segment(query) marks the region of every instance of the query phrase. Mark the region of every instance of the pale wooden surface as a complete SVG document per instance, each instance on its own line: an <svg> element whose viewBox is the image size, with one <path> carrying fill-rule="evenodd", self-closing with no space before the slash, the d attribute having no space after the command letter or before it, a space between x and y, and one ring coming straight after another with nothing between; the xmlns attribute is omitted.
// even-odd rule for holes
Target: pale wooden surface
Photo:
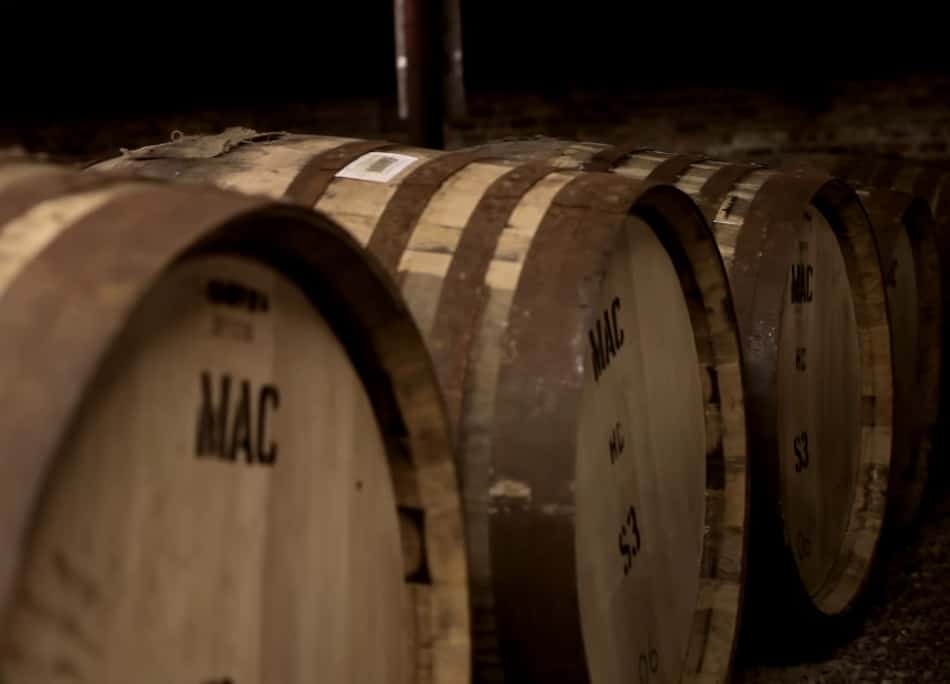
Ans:
<svg viewBox="0 0 950 684"><path fill-rule="evenodd" d="M734 266L736 245L744 223L745 216L753 200L766 181L775 174L769 170L758 170L752 172L738 183L726 195L715 213L712 224L718 246L727 270L731 272ZM685 177L676 184L682 189L686 184ZM687 171L686 178L690 175Z"/></svg>
<svg viewBox="0 0 950 684"><path fill-rule="evenodd" d="M492 259L484 277L487 300L484 314L475 329L470 369L465 389L467 410L461 417L461 432L464 436L460 453L470 550L472 586L483 589L477 597L486 613L493 610L491 587L491 557L489 513L495 502L508 496L525 497L526 491L496 481L492 474L492 442L497 378L504 351L502 343L516 285L533 238L553 197L570 181L571 176L564 174L552 174L547 176L522 197L509 219L504 233L494 250Z"/></svg>
<svg viewBox="0 0 950 684"><path fill-rule="evenodd" d="M304 296L274 270L221 256L186 263L164 277L142 305L92 389L62 449L40 505L15 603L7 623L2 675L7 682L92 681L110 683L188 681L281 682L338 681L413 682L411 617L387 462L369 400L342 346ZM196 456L196 430L202 404L200 378L206 372L213 378L214 402L221 403L220 377L231 376L229 432L237 430L242 382L251 383L250 436L253 450L258 440L280 447L274 466L247 462L247 451L238 449L235 462ZM204 296L209 279L233 280L267 294L271 311L252 314L209 304ZM265 384L279 388L279 407L266 412L263 436L258 393Z"/></svg>
<svg viewBox="0 0 950 684"><path fill-rule="evenodd" d="M579 595L586 653L593 683L680 682L685 674L686 649L698 593L704 519L705 463L695 455L704 451L705 433L702 387L690 319L673 265L651 230L641 221L630 218L625 238L612 253L599 309L612 311L613 297L619 298L618 321L623 344L597 381L587 363L578 439L575 531ZM622 543L630 547L625 554L618 546ZM631 510L636 521L636 534L632 527Z"/></svg>
<svg viewBox="0 0 950 684"><path fill-rule="evenodd" d="M118 186L80 193L40 204L3 226L0 235L0 294L4 290L30 261L74 222L90 214L123 194L134 191L135 185Z"/></svg>
<svg viewBox="0 0 950 684"><path fill-rule="evenodd" d="M799 570L799 576L815 607L825 615L838 615L850 608L866 586L881 533L893 428L891 354L881 275L870 228L864 214L853 205L837 217L841 228L836 234L814 203L833 194L824 187L802 209L802 219L789 229L809 230L805 215L810 215L812 224L823 227L818 258L833 263L833 278L826 287L836 288L833 304L825 310L814 334L824 360L810 397L804 401L784 399L782 383L789 371L787 354L791 353L791 369L795 368L795 350L778 338L777 433L779 440L777 458L782 482L780 507L786 543ZM756 192L779 172L769 169L754 169L721 200L712 225L728 269L733 270L735 245L747 219ZM794 436L788 436L795 421L814 422L820 431L821 450L826 454L819 479L802 482L810 491L788 490L788 474L794 474ZM826 548L821 556L811 554L807 567L801 564L801 545L808 546L809 532L797 529L797 520L813 520ZM782 308L784 318L790 294L786 288ZM688 172L677 183L684 188ZM699 187L688 188L698 198Z"/></svg>
<svg viewBox="0 0 950 684"><path fill-rule="evenodd" d="M416 157L417 161L404 169L389 182L381 183L343 178L334 179L315 207L333 217L351 233L359 242L365 246L376 229L380 217L402 181L417 168L427 160L438 156L437 152L412 148L398 148L394 151ZM330 149L342 144L348 140L328 138L322 143ZM260 168L257 173L266 173L265 168ZM286 189L286 185L281 191L281 196Z"/></svg>
<svg viewBox="0 0 950 684"><path fill-rule="evenodd" d="M402 275L402 291L421 329L431 334L443 281L448 271L465 227L478 202L489 186L510 169L497 164L472 163L447 180L429 201L410 237L408 244L399 261L398 270Z"/></svg>
<svg viewBox="0 0 950 684"><path fill-rule="evenodd" d="M942 303L946 298L946 278L941 272L941 262L947 258L944 233L922 207L912 207L910 197L916 197L928 207L931 215L947 205L943 203L946 175L936 168L892 159L862 158L845 155L793 154L771 161L787 169L814 169L842 177L854 186L866 207L877 237L878 252L887 287L887 300L894 350L894 436L887 518L898 529L905 528L916 519L931 468L939 455L934 450L935 442L940 439L938 427L942 390Z"/></svg>
<svg viewBox="0 0 950 684"><path fill-rule="evenodd" d="M0 567L0 681L197 681L306 681L467 682L470 651L467 584L458 492L443 404L418 333L398 300L341 232L315 216L282 208L238 195L103 177L83 177L46 166L0 166L0 192L21 183L30 198L54 191L61 197L29 206L14 192L0 198L0 210L13 217L0 226L0 297L8 285L22 302L26 292L64 290L50 305L54 349L68 352L54 361L75 384L54 408L35 399L56 391L38 381L17 393L29 406L3 425L15 431L38 411L48 415L50 440L0 462L7 482L22 481L22 492L10 487L0 508L0 531L11 546ZM94 385L86 386L98 358L124 324L128 308L156 283L139 275L168 262L182 247L224 225L215 235L239 233L268 208L275 223L259 226L254 239L277 255L293 240L293 257L327 280L321 293L299 291L276 271L249 262L209 257L176 268L144 304ZM270 377L281 390L264 403L277 411L264 425L263 452L271 441L281 444L275 466L247 462L242 448L235 462L194 458L201 371L213 372L236 365L230 388L232 411L238 411L244 379L249 383L248 439L253 447L261 430L258 385ZM208 275L250 281L269 294L267 315L204 303ZM347 317L367 327L358 351L340 342L311 303L332 292L341 301L350 296ZM82 320L75 346L55 305L67 292L73 277L93 294L76 296L81 311L102 315L101 326ZM80 234L109 271L83 270ZM52 271L44 259L50 251L75 259ZM152 217L167 206L179 220L166 227ZM379 424L366 389L386 405ZM365 385L367 372L386 374L389 383ZM111 266L126 244L130 268ZM135 251L134 227L151 240ZM7 354L2 372L20 382ZM67 434L66 422L78 404L80 413ZM343 268L323 253L354 261ZM45 190L31 194L33 177Z"/></svg>
<svg viewBox="0 0 950 684"><path fill-rule="evenodd" d="M808 592L813 595L820 590L843 548L843 538L850 516L861 456L861 433L860 354L855 314L845 265L832 230L817 211L806 211L797 231L797 253L789 265L778 344L778 436L783 518L799 571ZM806 284L811 301L792 300L792 267L813 268L813 275Z"/></svg>
<svg viewBox="0 0 950 684"><path fill-rule="evenodd" d="M94 211L112 198L130 190L130 186L105 190L98 190L81 193L62 200L43 203L34 207L3 226L0 235L0 295L34 257L63 231L67 229L71 220L76 220ZM49 169L40 165L23 166L18 164L0 168L0 191L13 186L17 183L40 177L49 173ZM0 562L0 616L6 609L5 603L15 579L16 564L19 560L20 552L11 553ZM4 517L17 518L20 511L4 511Z"/></svg>
<svg viewBox="0 0 950 684"><path fill-rule="evenodd" d="M475 601L491 602L488 510L492 505L492 430L497 377L501 362L502 341L519 275L535 234L555 194L571 180L572 174L548 174L521 198L508 221L482 282L472 281L470 287L484 287L487 300L481 320L474 323L470 369L465 390L467 411L458 417L461 436L459 466L462 479L469 553L470 577L474 587L483 589ZM403 282L407 303L422 332L430 333L435 306L441 294L444 276L477 197L464 191L484 192L487 182L512 169L512 162L474 163L454 174L428 204L419 222L415 225L395 276ZM351 139L320 137L283 140L273 145L249 145L235 149L226 156L209 158L202 165L174 174L180 180L209 182L244 192L281 197L310 156L342 146ZM338 221L364 247L378 227L378 220L403 180L421 164L440 155L437 151L399 147L392 151L419 159L386 183L335 177L314 207ZM165 170L127 158L119 158L96 165L101 170L134 170L150 175L165 175ZM506 491L503 485L494 491L502 494Z"/></svg>
<svg viewBox="0 0 950 684"><path fill-rule="evenodd" d="M499 373L506 360L518 355L517 341L507 337L512 319L532 316L531 306L514 309L513 301L539 228L550 210L554 199L578 174L549 172L519 194L492 250L486 270L470 270L456 254L474 210L488 189L507 184L520 162L489 157L463 165L432 190L392 268L420 328L427 334L436 360L454 352L433 334L443 299L457 297L459 288L472 288L484 296L484 310L471 321L469 358L458 425L474 601L476 669L492 681L501 681L493 600L492 554L505 554L504 548L491 549L490 516L501 507L526 506L551 516L572 516L570 505L543 506L525 483L500 477L493 470ZM690 252L700 284L689 309L692 320L679 327L665 319L669 295L682 301L684 283L665 277L666 295L647 305L659 328L702 340L701 363L695 358L681 370L699 384L681 394L666 389L665 399L693 404L699 429L679 435L679 425L668 438L681 443L681 453L695 447L690 474L704 491L682 494L677 476L662 483L671 489L655 501L655 508L690 506L694 544L677 544L660 521L650 522L655 543L695 559L676 567L683 584L693 587L681 593L663 587L677 598L677 617L664 619L664 597L642 613L656 616L658 638L678 630L677 643L664 650L665 671L687 670L701 682L720 682L731 666L745 553L746 483L745 425L734 321L719 257L711 241L694 231L677 238L695 243ZM193 181L206 181L247 192L282 195L313 154L334 150L352 142L345 139L291 136L261 145L245 145L182 168L174 161L127 158L101 165ZM394 146L386 151L412 156L418 160L384 183L334 177L314 205L338 221L363 245L392 234L393 226L380 220L399 191L420 182L412 177L430 161L439 161L445 153ZM575 368L554 368L537 382L570 385L584 370L580 357ZM649 357L670 343L667 339L654 340L643 352ZM446 289L446 274L461 267L462 281ZM706 489L707 468L724 481ZM657 558L658 567L671 567L673 560ZM684 464L659 461L664 467L685 468ZM652 667L649 647L645 653L647 671ZM632 672L639 677L639 653ZM661 367L646 358L645 367ZM565 334L555 323L551 332ZM578 333L577 344L587 344Z"/></svg>
<svg viewBox="0 0 950 684"><path fill-rule="evenodd" d="M815 266L814 289L823 293L807 304L789 305L789 289L784 296L782 326L778 334L777 413L778 457L781 478L781 508L786 534L807 591L814 596L821 590L833 566L849 550L843 539L849 523L862 458L861 409L861 377L859 336L845 264L833 232L818 210L806 210L798 226L799 258L792 261ZM728 270L733 267L736 244L750 206L764 182L777 172L763 168L753 171L725 195L714 217L716 239ZM641 153L616 168L618 173L644 178L670 155ZM696 195L720 163L695 164L676 182L679 188ZM798 472L795 445L804 453L806 446L812 462ZM796 359L799 350L805 350L804 370L797 370Z"/></svg>
<svg viewBox="0 0 950 684"><path fill-rule="evenodd" d="M734 332L734 319L718 318L716 302L725 302L725 291L714 275L721 257L715 248L706 257L702 249L696 249L699 235L681 235L679 239L693 247L691 254L692 265L703 295L702 302L690 302L695 334L703 354L703 389L706 399L706 442L708 459L715 460L715 450L721 446L726 463L724 489L706 489L707 529L719 531L706 537L706 552L716 568L711 576L702 576L691 634L690 646L684 666L685 676L696 682L720 682L728 671L735 639L745 557L746 488L748 473L746 469L745 412L739 398L743 396L737 351L730 352L728 342ZM580 162L604 147L587 143L558 143L547 146L528 141L519 143L482 146L501 157L525 161L543 159L556 168L577 170ZM697 192L708 179L727 164L716 162L703 162L691 166L677 185L686 192ZM623 174L637 180L644 180L670 155L658 152L628 158ZM758 187L770 174L763 174L750 180ZM718 387L707 381L714 377Z"/></svg>
<svg viewBox="0 0 950 684"><path fill-rule="evenodd" d="M842 397L858 397L859 435L855 452L853 426L845 426L843 435L824 437L836 459L856 460L853 474L847 465L832 476L838 479L812 492L813 497L822 496L824 501L797 499L791 508L811 506L810 515L816 517L828 510L837 521L826 527L827 543L836 536L841 543L833 558L824 558L825 577L820 570L809 570L810 579L802 578L818 611L835 616L852 606L866 584L880 537L891 456L894 408L891 377L891 353L882 279L868 219L853 201L837 209L840 228L837 239L824 250L843 257L855 325L850 331L837 320L833 323L842 334L826 336L825 346L832 359L851 359L857 346L858 373L853 368L846 372L851 388L827 385L822 391L821 400L836 405L829 393L840 392ZM757 195L766 182L776 179L777 170L751 168L711 206L710 219L722 257L732 275L735 268L735 249ZM615 173L637 179L649 179L677 155L656 151L639 151L622 158L612 169ZM543 150L554 151L557 166L567 169L579 169L606 146L589 143L562 143L550 141L538 145ZM704 202L703 192L716 171L727 166L720 161L693 161L674 182L699 202ZM828 202L840 192L827 182L802 209L818 216L814 203L820 200ZM531 142L509 144L509 150L521 150L523 159L531 158ZM790 552L797 532L783 519L784 536ZM784 438L775 457L780 468L788 468ZM793 411L805 420L804 408L787 407L784 412L786 420L793 421ZM757 339L745 350L747 361L752 350L757 357L762 341ZM773 370L753 367L752 372L768 375ZM741 265L744 269L757 268L753 262ZM790 502L783 497L782 508L789 508ZM852 415L853 409L849 403L844 414ZM838 486L852 488L842 494Z"/></svg>
<svg viewBox="0 0 950 684"><path fill-rule="evenodd" d="M458 417L461 435L459 466L466 512L466 535L469 546L469 576L474 590L475 630L480 631L478 614L492 614L488 515L491 504L491 442L496 382L501 360L501 343L519 273L534 235L555 193L572 178L562 174L547 176L518 203L482 282L472 281L472 287L484 287L487 299L485 314L473 331L471 371L465 391L468 411ZM311 156L341 147L352 139L296 136L273 144L240 146L226 155L207 158L199 165L171 172L152 162L138 162L132 155L101 163L96 168L103 170L128 170L161 177L171 176L183 181L208 182L244 192L281 197ZM463 201L462 210L452 201L458 195L442 192L432 200L412 233L395 277L420 296L406 298L409 308L424 334L430 331L435 303L441 294L442 280L453 249L471 211L473 197ZM437 151L398 147L392 151L414 157L418 160L384 183L336 177L314 206L339 222L364 247L378 228L379 219L401 183L422 164L441 155ZM450 181L452 187L484 187L483 179L509 171L513 164L498 163L488 167L476 163L460 170ZM442 244L423 238L428 233Z"/></svg>

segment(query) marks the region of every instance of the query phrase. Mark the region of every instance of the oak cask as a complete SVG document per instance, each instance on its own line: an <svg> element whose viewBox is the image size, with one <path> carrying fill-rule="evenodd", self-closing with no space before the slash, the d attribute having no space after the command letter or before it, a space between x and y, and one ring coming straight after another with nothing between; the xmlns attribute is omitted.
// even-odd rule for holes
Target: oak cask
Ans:
<svg viewBox="0 0 950 684"><path fill-rule="evenodd" d="M348 235L323 215L214 189L77 172L20 160L0 163L0 437L9 447L0 460L0 679L9 684L58 681L271 682L349 681L453 683L469 681L470 620L461 506L448 424L430 361L416 327L393 286ZM403 547L420 547L408 569Z"/></svg>
<svg viewBox="0 0 950 684"><path fill-rule="evenodd" d="M895 352L895 402L897 407L895 431L895 465L889 519L900 529L916 520L932 469L944 467L946 460L939 456L947 434L941 435L941 415L946 415L948 372L945 362L946 344L944 303L950 293L945 267L950 253L950 212L946 195L950 190L950 175L938 168L900 160L831 155L790 154L770 161L774 164L788 169L819 169L843 178L855 188L868 211L877 236L886 283Z"/></svg>
<svg viewBox="0 0 950 684"><path fill-rule="evenodd" d="M735 316L723 264L702 214L686 195L665 184L642 183L606 174L560 170L544 162L515 162L478 151L436 152L375 141L233 131L138 150L100 166L284 197L327 213L345 226L396 279L429 345L457 430L464 490L474 604L475 680L482 682L728 681L735 641L744 569L747 489L744 402Z"/></svg>
<svg viewBox="0 0 950 684"><path fill-rule="evenodd" d="M735 302L742 345L752 460L752 498L745 633L754 655L779 655L823 638L860 598L874 564L887 500L894 418L892 362L885 293L874 234L858 196L842 182L824 175L780 172L759 166L731 164L689 155L644 150L630 145L611 146L540 139L500 142L480 147L502 157L525 160L544 159L560 168L605 170L638 180L673 183L696 199L709 221L726 265Z"/></svg>

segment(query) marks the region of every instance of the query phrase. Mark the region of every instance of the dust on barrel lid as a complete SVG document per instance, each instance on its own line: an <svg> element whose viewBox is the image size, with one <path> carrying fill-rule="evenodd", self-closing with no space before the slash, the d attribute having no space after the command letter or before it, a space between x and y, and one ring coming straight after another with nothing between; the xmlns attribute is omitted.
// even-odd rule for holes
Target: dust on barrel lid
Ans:
<svg viewBox="0 0 950 684"><path fill-rule="evenodd" d="M4 404L0 434L11 447L0 461L0 535L6 548L0 573L0 678L12 682L45 682L60 678L106 681L157 680L207 682L305 681L464 682L470 656L467 581L460 506L447 421L422 340L394 289L345 232L315 213L214 189L159 183L18 162L0 165L0 374Z"/></svg>

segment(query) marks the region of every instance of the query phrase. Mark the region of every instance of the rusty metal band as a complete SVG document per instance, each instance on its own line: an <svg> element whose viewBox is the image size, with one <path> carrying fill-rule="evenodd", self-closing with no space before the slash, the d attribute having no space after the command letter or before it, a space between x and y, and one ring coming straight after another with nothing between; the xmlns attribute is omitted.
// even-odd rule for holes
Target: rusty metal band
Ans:
<svg viewBox="0 0 950 684"><path fill-rule="evenodd" d="M39 204L65 195L78 193L102 188L125 179L118 177L112 177L94 173L80 174L50 166L50 173L38 174L31 174L7 186L0 194L0 232L5 224Z"/></svg>
<svg viewBox="0 0 950 684"><path fill-rule="evenodd" d="M735 186L757 168L750 165L728 165L722 167L709 177L699 191L699 196L693 198L696 202L710 226L712 227L716 216L726 196Z"/></svg>
<svg viewBox="0 0 950 684"><path fill-rule="evenodd" d="M530 502L495 502L490 514L491 559L497 621L506 675L514 682L587 682L578 604L574 552L573 490L576 418L579 409L582 379L577 371L576 339L583 336L598 293L600 278L623 222L644 186L640 183L604 174L585 174L574 178L557 193L541 222L523 266L512 301L502 349L513 351L503 354L496 387L492 457L496 479L509 479L527 483L533 493ZM614 207L606 207L606 197L615 197Z"/></svg>
<svg viewBox="0 0 950 684"><path fill-rule="evenodd" d="M913 422L912 443L916 453L910 462L892 462L891 471L902 510L891 513L889 503L888 514L901 516L896 523L903 525L916 515L926 476L926 468L922 473L918 461L931 458L939 413L941 360L942 324L940 267L929 206L924 198L897 191L875 188L862 200L869 214L878 246L886 286L892 284L894 251L899 233L905 231L911 243L916 281L917 308L919 313L917 348L913 351L918 361L914 396L904 398L909 404L901 404L901 397L895 397L896 410L910 413Z"/></svg>
<svg viewBox="0 0 950 684"><path fill-rule="evenodd" d="M453 425L459 426L462 412L463 393L471 346L478 330L488 295L484 281L500 237L512 213L525 194L538 182L556 169L543 162L530 162L514 168L495 180L481 197L466 224L442 286L430 337L430 348Z"/></svg>
<svg viewBox="0 0 950 684"><path fill-rule="evenodd" d="M929 291L925 282L920 282L918 290L922 298L921 307L940 307L950 294L950 279L947 274L947 266L950 261L950 236L947 232L947 212L950 208L946 194L950 189L950 175L938 167L921 166L912 183L911 193L925 202L932 208L934 216L934 224L926 236L916 236L914 247L915 253L915 263L919 269L925 260L919 252L921 247L935 249L937 254L936 273L930 273L930 277L937 277L939 284L939 291L935 294ZM943 378L941 384L945 387L950 386L950 369L944 361L939 361ZM936 334L939 339L938 346L942 349L947 346L948 337L943 330L938 330ZM870 214L883 209L879 200L876 207L873 201L866 203ZM946 404L949 393L944 389L943 396L937 401ZM939 304L927 304L924 300L941 302ZM900 221L900 217L891 216L891 220ZM944 318L941 328L947 325L947 320ZM877 228L878 220L873 220L872 224ZM898 162L892 162L891 167L897 167ZM872 196L882 194L875 191ZM897 211L895 207L890 213Z"/></svg>
<svg viewBox="0 0 950 684"><path fill-rule="evenodd" d="M817 628L830 618L816 609L798 574L791 547L786 543L780 508L779 468L775 456L778 452L776 429L777 412L776 397L778 350L775 338L779 330L788 270L788 262L796 237L795 224L807 219L808 212L819 211L817 202L835 212L858 206L853 194L845 185L822 176L788 176L779 174L768 179L752 202L736 246L735 259L730 273L743 343L747 417L757 485L752 491L752 523L753 539L750 544L749 599L745 606L757 616L753 620L763 625L772 623L759 609L778 583L789 588L781 600L789 621L774 628L780 632L790 625ZM867 267L879 274L879 265L859 264L849 246L853 240L852 229L828 215L828 219L834 228L853 288L864 294L863 275ZM875 426L876 388L861 393L861 426ZM870 296L855 305L859 326L872 325L868 317L874 315L865 302L878 301L883 308L883 293L881 289L876 300ZM840 557L831 573L841 573L854 556L848 554ZM768 637L763 634L761 645L767 648Z"/></svg>
<svg viewBox="0 0 950 684"><path fill-rule="evenodd" d="M338 146L314 155L300 170L284 194L285 198L309 208L316 205L337 173L350 163L370 152L396 146L391 142L373 140L358 140Z"/></svg>
<svg viewBox="0 0 950 684"><path fill-rule="evenodd" d="M369 250L389 272L395 274L401 257L409 241L412 231L429 202L447 179L471 163L486 157L483 152L467 150L442 154L418 166L403 179L383 211L371 236L367 246Z"/></svg>
<svg viewBox="0 0 950 684"><path fill-rule="evenodd" d="M751 622L767 623L762 619L764 600L778 586L797 589L793 595L786 591L781 597L791 620L796 619L795 610L808 602L807 593L801 584L793 558L784 543L784 529L779 509L780 477L777 462L778 446L776 434L777 408L776 396L778 355L777 340L783 306L789 256L794 248L796 233L793 227L810 198L810 191L800 187L788 176L777 174L766 181L752 200L736 244L734 260L729 275L742 345L746 416L749 439L749 465L752 479L749 552L745 612L753 617Z"/></svg>
<svg viewBox="0 0 950 684"><path fill-rule="evenodd" d="M918 218L910 220L916 225L910 232L913 242L915 267L919 270L918 307L922 321L918 348L931 350L928 364L921 363L921 372L937 379L931 388L932 394L925 395L924 431L923 438L928 439L931 446L935 445L942 430L940 423L941 405L945 400L943 389L947 372L947 356L945 352L947 341L946 329L948 321L945 311L947 297L945 290L946 255L941 250L937 235L937 229L927 199L920 197L908 208L908 213ZM931 448L928 465L933 471L936 452Z"/></svg>
<svg viewBox="0 0 950 684"><path fill-rule="evenodd" d="M673 184L694 164L703 161L705 157L697 155L675 155L665 160L655 167L647 177L646 180L650 182Z"/></svg>
<svg viewBox="0 0 950 684"><path fill-rule="evenodd" d="M592 156L583 166L585 171L596 172L605 172L613 170L624 158L648 149L632 141L630 142L604 148ZM694 155L681 154L672 156L659 164L647 175L647 180L651 182L673 184L694 164L703 161L706 157L702 155Z"/></svg>
<svg viewBox="0 0 950 684"><path fill-rule="evenodd" d="M769 498L778 502L779 487L777 470L773 461L778 448L775 426L777 418L776 392L778 351L776 334L779 329L784 305L788 266L797 238L795 229L813 193L811 188L804 188L790 176L776 174L765 181L751 203L735 246L735 255L730 275L739 326L743 342L744 362L746 367L747 415L750 425L750 453L758 455L760 472L769 476L760 480L767 484Z"/></svg>
<svg viewBox="0 0 950 684"><path fill-rule="evenodd" d="M738 324L743 342L744 363L746 367L747 415L750 426L751 452L766 462L768 470L773 470L774 464L768 461L778 452L775 431L777 412L775 387L777 379L777 332L780 328L786 286L788 261L796 242L796 228L816 189L813 184L785 174L776 174L766 180L751 202L736 243L733 264L729 274L735 303ZM778 490L777 471L773 471L769 480L770 495L777 501Z"/></svg>
<svg viewBox="0 0 950 684"><path fill-rule="evenodd" d="M9 554L0 565L0 603L7 593L33 505L33 496L47 471L82 394L100 360L147 285L174 256L195 241L210 226L218 225L239 212L261 204L259 199L198 194L180 188L173 192L147 188L122 195L73 224L23 268L0 298L0 380L7 396L17 398L0 413L0 434L18 447L4 459L3 474L20 483L19 495L0 502L0 541Z"/></svg>
<svg viewBox="0 0 950 684"><path fill-rule="evenodd" d="M938 168L929 168L915 180L914 192L928 203L931 208L934 220L933 237L938 253L943 303L944 308L950 303L950 173ZM946 388L942 401L950 403L950 364L944 362L943 371L947 377ZM943 346L950 344L950 334L944 334ZM944 327L950 327L950 317L944 316Z"/></svg>
<svg viewBox="0 0 950 684"><path fill-rule="evenodd" d="M640 143L631 140L626 142L604 148L592 156L584 165L584 171L605 172L611 170L621 161L626 157L637 152L645 151L649 149Z"/></svg>
<svg viewBox="0 0 950 684"><path fill-rule="evenodd" d="M478 202L467 222L443 283L428 344L444 396L450 421L454 425L459 454L467 454L470 438L467 423L461 418L472 409L466 403L464 390L467 385L473 348L490 296L489 287L485 280L500 238L513 212L528 191L555 169L542 162L530 162L511 169L492 183ZM491 582L475 582L471 583L473 619L472 623L474 650L472 656L476 681L503 681L497 638L496 621ZM478 549L470 549L470 562L483 564L478 575L490 573L490 548ZM472 470L477 465L466 461L465 473L474 477ZM480 522L487 527L487 512Z"/></svg>
<svg viewBox="0 0 950 684"><path fill-rule="evenodd" d="M898 233L905 228L903 221L903 216L911 201L911 197L903 193L880 187L872 187L863 192L862 203L866 210L871 221L871 226L875 236L882 268L889 262L892 257Z"/></svg>

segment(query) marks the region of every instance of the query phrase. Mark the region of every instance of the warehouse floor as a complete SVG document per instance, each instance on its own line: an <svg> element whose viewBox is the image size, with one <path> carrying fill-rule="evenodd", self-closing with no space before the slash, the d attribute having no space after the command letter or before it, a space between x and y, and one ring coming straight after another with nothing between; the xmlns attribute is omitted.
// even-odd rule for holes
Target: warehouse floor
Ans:
<svg viewBox="0 0 950 684"><path fill-rule="evenodd" d="M744 684L786 683L807 684L926 682L950 683L950 488L945 483L932 489L929 500L917 526L890 543L880 559L878 576L867 594L862 618L853 625L854 634L841 634L843 643L834 648L827 658L816 662L780 667L763 667L740 662L734 681Z"/></svg>

